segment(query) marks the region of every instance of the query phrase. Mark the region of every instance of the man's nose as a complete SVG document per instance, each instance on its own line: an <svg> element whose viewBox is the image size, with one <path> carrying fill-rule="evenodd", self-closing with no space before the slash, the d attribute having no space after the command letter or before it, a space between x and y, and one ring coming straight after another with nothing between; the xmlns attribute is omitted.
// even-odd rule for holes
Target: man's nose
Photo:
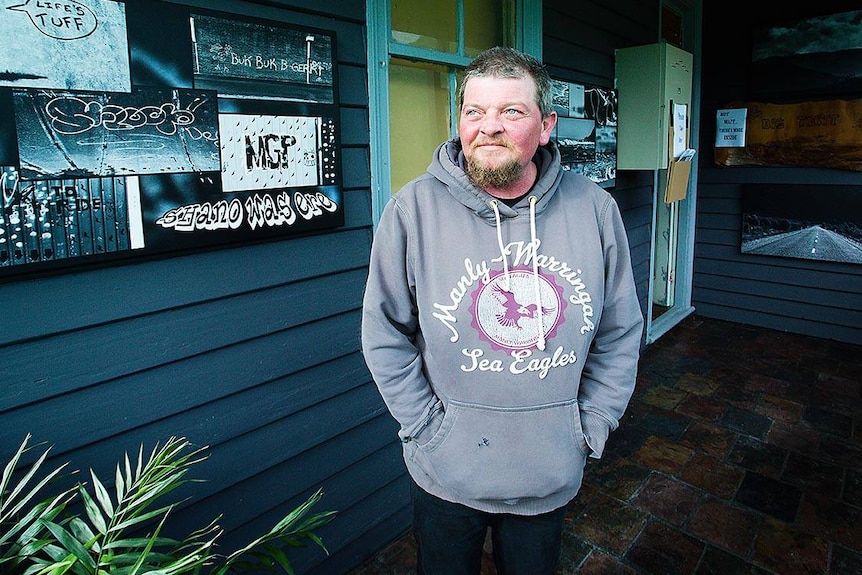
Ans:
<svg viewBox="0 0 862 575"><path fill-rule="evenodd" d="M483 116L480 129L483 134L490 135L494 135L503 131L503 126L499 112L487 111Z"/></svg>

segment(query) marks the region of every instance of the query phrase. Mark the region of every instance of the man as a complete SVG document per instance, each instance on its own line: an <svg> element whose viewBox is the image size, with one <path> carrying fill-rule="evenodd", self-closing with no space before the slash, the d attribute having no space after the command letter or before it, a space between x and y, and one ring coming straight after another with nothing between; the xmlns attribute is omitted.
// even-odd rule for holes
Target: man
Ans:
<svg viewBox="0 0 862 575"><path fill-rule="evenodd" d="M552 575L558 561L566 506L579 490L587 457L600 458L609 433L616 428L634 388L643 321L635 289L626 234L616 203L607 192L583 176L561 170L560 153L550 139L557 119L552 107L550 78L540 62L512 49L497 47L483 52L467 67L461 87L459 137L440 145L426 173L406 185L386 206L374 238L363 312L362 337L365 359L387 407L400 425L399 435L412 484L414 523L420 575L478 575L486 529L491 530L494 561L500 574Z"/></svg>

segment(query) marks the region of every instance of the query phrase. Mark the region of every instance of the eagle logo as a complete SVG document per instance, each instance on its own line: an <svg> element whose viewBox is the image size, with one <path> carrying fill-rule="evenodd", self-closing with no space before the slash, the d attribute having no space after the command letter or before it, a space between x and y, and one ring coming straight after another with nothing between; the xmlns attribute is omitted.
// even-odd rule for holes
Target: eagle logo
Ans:
<svg viewBox="0 0 862 575"><path fill-rule="evenodd" d="M531 318L535 319L538 306L534 303L523 305L517 301L514 294L504 289L499 284L495 284L491 289L492 293L498 297L505 309L496 315L497 319L502 326L511 327L515 327L519 329L523 329L519 323L522 318ZM542 313L547 314L554 311L554 308L548 308L542 307Z"/></svg>
<svg viewBox="0 0 862 575"><path fill-rule="evenodd" d="M489 343L494 349L509 351L531 348L537 344L540 329L544 332L545 340L553 337L565 318L563 313L566 306L562 288L551 278L544 276L540 270L538 278L541 303L536 301L535 279L531 268L520 266L509 270L508 277L501 271L491 275L487 283L480 284L472 294L473 302L470 308L472 327L478 331L481 338Z"/></svg>

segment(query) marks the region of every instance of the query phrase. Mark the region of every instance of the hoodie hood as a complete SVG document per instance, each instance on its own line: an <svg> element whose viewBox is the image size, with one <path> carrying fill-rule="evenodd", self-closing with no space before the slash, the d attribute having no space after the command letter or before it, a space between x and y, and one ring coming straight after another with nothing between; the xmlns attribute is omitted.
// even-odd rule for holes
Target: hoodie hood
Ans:
<svg viewBox="0 0 862 575"><path fill-rule="evenodd" d="M450 194L490 225L495 225L495 215L492 202L496 199L485 191L472 183L466 173L465 166L466 161L460 139L455 138L440 145L437 149L427 170L432 175L446 185ZM552 141L546 145L539 148L532 160L538 167L537 180L525 198L514 207L510 207L498 199L496 203L500 213L504 218L514 216L520 211L529 210L528 198L535 197L535 214L541 214L557 190L562 174L560 167L561 157L557 147Z"/></svg>

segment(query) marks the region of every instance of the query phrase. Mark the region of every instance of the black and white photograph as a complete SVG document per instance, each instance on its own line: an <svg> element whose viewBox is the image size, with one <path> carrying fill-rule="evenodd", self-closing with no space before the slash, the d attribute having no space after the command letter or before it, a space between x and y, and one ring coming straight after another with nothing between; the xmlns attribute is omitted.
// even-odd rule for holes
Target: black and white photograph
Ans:
<svg viewBox="0 0 862 575"><path fill-rule="evenodd" d="M217 96L215 92L183 89L137 88L131 93L76 92L44 90L15 90L14 102L22 180L78 177L120 176L140 174L211 171L219 169Z"/></svg>
<svg viewBox="0 0 862 575"><path fill-rule="evenodd" d="M0 168L0 183L4 209L0 211L0 268L31 263L56 261L83 256L116 253L138 248L143 245L133 245L133 238L138 237L141 226L140 215L136 209L137 199L130 196L124 178L96 178L53 180L20 181L16 167L4 166Z"/></svg>
<svg viewBox="0 0 862 575"><path fill-rule="evenodd" d="M617 122L617 99L615 90L554 80L552 84L554 110L559 114L553 137L561 152L563 168L581 173L604 187L612 187L616 178Z"/></svg>
<svg viewBox="0 0 862 575"><path fill-rule="evenodd" d="M862 198L856 186L830 185L817 186L795 185L747 185L743 187L742 200L741 252L747 254L862 264Z"/></svg>
<svg viewBox="0 0 862 575"><path fill-rule="evenodd" d="M4 39L0 46L0 86L124 92L130 91L130 69L125 10L125 4L111 0L77 0L73 3L19 0L0 0L0 36Z"/></svg>
<svg viewBox="0 0 862 575"><path fill-rule="evenodd" d="M330 119L317 117L222 114L219 118L219 130L221 139L222 183L224 191L238 191L311 186L333 184L335 175L332 167L335 163L334 122Z"/></svg>
<svg viewBox="0 0 862 575"><path fill-rule="evenodd" d="M248 21L199 15L191 15L191 25L194 65L194 85L199 88L216 89L224 97L295 100L308 102L333 103L333 49L331 36L319 32L264 25Z"/></svg>
<svg viewBox="0 0 862 575"><path fill-rule="evenodd" d="M862 90L862 9L824 16L781 22L755 29L753 34L751 79L753 96L757 98L767 98L777 95L816 98L846 97L855 98Z"/></svg>

